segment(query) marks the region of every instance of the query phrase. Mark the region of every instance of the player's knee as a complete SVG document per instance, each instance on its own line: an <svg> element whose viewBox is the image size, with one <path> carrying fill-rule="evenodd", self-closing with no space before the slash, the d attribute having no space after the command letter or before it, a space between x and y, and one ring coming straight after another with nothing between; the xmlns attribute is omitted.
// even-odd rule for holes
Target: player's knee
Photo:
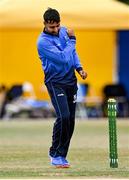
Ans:
<svg viewBox="0 0 129 180"><path fill-rule="evenodd" d="M63 120L67 120L70 119L70 113L69 112L64 114L63 113L62 118Z"/></svg>

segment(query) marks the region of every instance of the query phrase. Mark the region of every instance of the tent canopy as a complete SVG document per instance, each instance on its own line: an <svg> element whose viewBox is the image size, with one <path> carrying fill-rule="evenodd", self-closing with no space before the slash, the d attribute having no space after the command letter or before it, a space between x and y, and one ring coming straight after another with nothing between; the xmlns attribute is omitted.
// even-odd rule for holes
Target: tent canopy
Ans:
<svg viewBox="0 0 129 180"><path fill-rule="evenodd" d="M126 5L122 3L112 0L57 0L16 0L18 1L10 0L0 0L0 27L1 29L6 28L42 28L43 23L42 16L45 10L49 7L57 9L60 12L62 24L64 24L68 27L70 27L80 29L129 29L129 6Z"/></svg>

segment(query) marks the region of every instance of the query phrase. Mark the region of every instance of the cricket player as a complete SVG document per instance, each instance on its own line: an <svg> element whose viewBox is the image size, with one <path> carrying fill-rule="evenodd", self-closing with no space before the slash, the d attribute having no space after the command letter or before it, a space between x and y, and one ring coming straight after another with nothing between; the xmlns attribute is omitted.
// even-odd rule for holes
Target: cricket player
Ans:
<svg viewBox="0 0 129 180"><path fill-rule="evenodd" d="M76 38L73 30L69 29L60 26L60 14L56 9L48 8L45 12L43 16L44 22L44 30L40 35L37 42L37 46L39 57L42 63L42 67L45 75L45 84L46 86L56 113L57 118L54 124L53 131L52 140L52 144L50 148L49 153L50 160L52 165L56 167L64 168L71 167L67 159L66 159L70 143L71 138L74 130L75 118L75 113L77 90L77 79L75 75L75 69L79 73L82 79L86 79L87 73L83 69L80 63L80 61L76 51Z"/></svg>

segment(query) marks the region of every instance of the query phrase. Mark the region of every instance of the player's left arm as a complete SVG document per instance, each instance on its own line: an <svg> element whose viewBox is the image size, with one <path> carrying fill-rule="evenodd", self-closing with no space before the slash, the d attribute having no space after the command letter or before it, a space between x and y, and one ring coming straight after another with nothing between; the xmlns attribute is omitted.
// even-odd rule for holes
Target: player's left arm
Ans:
<svg viewBox="0 0 129 180"><path fill-rule="evenodd" d="M87 72L84 71L82 67L78 56L76 52L76 50L72 53L74 53L74 65L77 72L78 72L82 79L86 79L87 77Z"/></svg>

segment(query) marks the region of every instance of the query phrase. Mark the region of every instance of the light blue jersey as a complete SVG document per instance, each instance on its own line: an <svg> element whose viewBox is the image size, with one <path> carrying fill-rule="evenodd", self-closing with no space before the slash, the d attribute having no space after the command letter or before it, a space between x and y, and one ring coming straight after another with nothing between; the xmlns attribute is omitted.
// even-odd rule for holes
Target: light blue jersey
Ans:
<svg viewBox="0 0 129 180"><path fill-rule="evenodd" d="M58 35L53 35L45 31L41 33L38 39L37 46L39 56L42 62L42 66L44 71L45 77L45 83L50 82L54 82L62 84L73 84L76 80L75 72L73 71L76 69L78 71L82 69L80 62L80 61L76 52L75 46L76 42L76 40L74 36L70 37L68 35L65 27L61 27Z"/></svg>

